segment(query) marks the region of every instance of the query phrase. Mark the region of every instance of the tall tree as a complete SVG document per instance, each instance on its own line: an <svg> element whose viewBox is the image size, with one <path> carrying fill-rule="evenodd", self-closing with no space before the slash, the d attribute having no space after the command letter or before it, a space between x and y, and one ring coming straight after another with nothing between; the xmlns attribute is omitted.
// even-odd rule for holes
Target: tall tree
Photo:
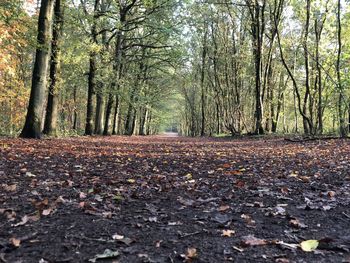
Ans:
<svg viewBox="0 0 350 263"><path fill-rule="evenodd" d="M60 86L61 50L61 41L63 30L63 20L64 22L63 14L63 10L64 0L56 0L54 9L54 13L53 34L51 48L50 74L50 83L49 87L48 100L46 110L46 114L43 133L50 136L57 136L57 129L58 107L58 98Z"/></svg>
<svg viewBox="0 0 350 263"><path fill-rule="evenodd" d="M98 10L100 4L100 0L95 0L94 3L93 15L93 19L90 36L91 38L92 47L90 51L89 58L89 63L88 86L88 94L86 112L85 135L92 135L94 131L94 121L93 117L94 113L94 99L96 91L96 75L97 67L96 63L97 57L97 53L95 44L97 45L98 41L97 40L98 33L97 28L97 21L99 17ZM85 14L88 14L85 7Z"/></svg>
<svg viewBox="0 0 350 263"><path fill-rule="evenodd" d="M35 60L32 78L32 82L30 98L26 118L25 124L20 136L24 138L42 138L42 125L45 91L46 87L49 61L50 55L51 33L53 11L55 0L42 0L41 3L38 22L38 27L37 44Z"/></svg>
<svg viewBox="0 0 350 263"><path fill-rule="evenodd" d="M337 44L338 48L337 53L336 68L337 82L339 94L338 105L339 126L339 130L340 136L341 137L343 138L347 136L347 126L345 123L345 109L344 111L345 103L344 92L342 83L341 74L341 63L342 45L341 32L342 34L341 17L341 0L337 0Z"/></svg>

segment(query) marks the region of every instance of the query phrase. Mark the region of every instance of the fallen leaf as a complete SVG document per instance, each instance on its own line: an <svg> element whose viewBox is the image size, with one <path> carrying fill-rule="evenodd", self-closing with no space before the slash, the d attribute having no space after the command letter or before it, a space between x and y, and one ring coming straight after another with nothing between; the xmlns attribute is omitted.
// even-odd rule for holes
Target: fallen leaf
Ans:
<svg viewBox="0 0 350 263"><path fill-rule="evenodd" d="M98 254L94 256L94 258L89 259L89 262L93 262L94 263L98 261L100 259L106 259L117 258L115 257L119 256L119 252L117 251L113 251L109 249L104 249L106 250L102 253L104 254Z"/></svg>
<svg viewBox="0 0 350 263"><path fill-rule="evenodd" d="M268 241L264 239L256 238L256 237L252 235L250 235L242 237L241 245L244 246L258 246L267 245L268 243Z"/></svg>
<svg viewBox="0 0 350 263"><path fill-rule="evenodd" d="M307 240L300 243L300 245L302 250L306 252L311 252L315 250L318 246L319 245L319 241L317 240Z"/></svg>
<svg viewBox="0 0 350 263"><path fill-rule="evenodd" d="M308 226L300 221L301 220L295 219L291 219L289 222L290 225L296 228L307 228Z"/></svg>
<svg viewBox="0 0 350 263"><path fill-rule="evenodd" d="M42 215L46 216L50 214L52 212L52 208L47 208L49 209L46 209L42 211Z"/></svg>
<svg viewBox="0 0 350 263"><path fill-rule="evenodd" d="M123 235L115 234L111 237L115 240L120 240L124 238L124 236Z"/></svg>
<svg viewBox="0 0 350 263"><path fill-rule="evenodd" d="M134 179L127 179L127 182L131 184L135 183L137 181Z"/></svg>
<svg viewBox="0 0 350 263"><path fill-rule="evenodd" d="M335 196L336 193L334 191L330 191L327 193L330 198L331 196L331 198Z"/></svg>
<svg viewBox="0 0 350 263"><path fill-rule="evenodd" d="M218 211L223 212L228 211L226 210L230 209L230 206L226 205L222 205L224 206L220 206L218 210Z"/></svg>
<svg viewBox="0 0 350 263"><path fill-rule="evenodd" d="M186 258L189 259L193 259L198 257L197 250L196 248L188 248L186 254Z"/></svg>
<svg viewBox="0 0 350 263"><path fill-rule="evenodd" d="M158 240L160 241L156 241L155 247L158 248L160 248L161 244L163 241L164 240Z"/></svg>
<svg viewBox="0 0 350 263"><path fill-rule="evenodd" d="M19 239L14 238L10 238L10 240L9 240L11 244L15 247L19 247L21 242L21 240Z"/></svg>
<svg viewBox="0 0 350 263"><path fill-rule="evenodd" d="M233 230L222 230L222 232L221 236L227 237L231 237L234 233L235 235L235 231Z"/></svg>
<svg viewBox="0 0 350 263"><path fill-rule="evenodd" d="M185 175L185 179L187 180L191 180L192 179L192 175L193 174L189 173Z"/></svg>
<svg viewBox="0 0 350 263"><path fill-rule="evenodd" d="M24 174L28 177L36 177L36 175L31 173L32 172L27 172Z"/></svg>
<svg viewBox="0 0 350 263"><path fill-rule="evenodd" d="M16 184L8 185L4 184L3 186L4 190L8 192L12 192L16 191L17 187L17 185Z"/></svg>

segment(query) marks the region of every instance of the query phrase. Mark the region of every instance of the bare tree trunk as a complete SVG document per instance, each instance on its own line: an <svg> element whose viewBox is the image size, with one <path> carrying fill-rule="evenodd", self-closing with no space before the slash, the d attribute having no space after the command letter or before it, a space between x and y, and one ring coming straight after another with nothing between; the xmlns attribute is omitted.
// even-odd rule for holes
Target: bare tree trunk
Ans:
<svg viewBox="0 0 350 263"><path fill-rule="evenodd" d="M56 0L54 10L53 36L52 40L51 49L50 83L48 96L48 100L46 110L46 114L44 128L43 133L50 136L57 137L57 129L58 107L58 98L60 86L60 67L61 63L60 59L61 55L61 41L63 30L63 24L64 20L63 15L63 9L64 1Z"/></svg>
<svg viewBox="0 0 350 263"><path fill-rule="evenodd" d="M85 131L85 135L92 135L94 131L94 122L93 118L94 110L94 102L96 83L96 55L97 57L96 50L95 52L94 50L90 52L89 65L88 89L87 108L86 120ZM97 26L98 12L99 0L95 0L94 6L94 10L93 23L91 30L91 35L92 41L93 43L97 43Z"/></svg>
<svg viewBox="0 0 350 263"><path fill-rule="evenodd" d="M30 98L24 127L19 137L28 138L42 138L41 128L42 130L42 123L44 103L44 99L47 80L48 67L50 52L51 28L54 4L54 0L42 0L39 14L38 25L37 48L32 78L32 82Z"/></svg>
<svg viewBox="0 0 350 263"><path fill-rule="evenodd" d="M207 37L208 31L206 23L205 22L205 26L204 30L205 30L203 38L202 49L201 68L201 76L200 80L201 92L201 131L200 135L205 137L205 132L206 118L205 114L206 106L206 95L205 82L204 84L205 78L205 69L207 50Z"/></svg>
<svg viewBox="0 0 350 263"><path fill-rule="evenodd" d="M94 133L100 135L104 134L103 133L103 126L104 108L105 102L104 97L102 91L98 91L96 97L96 104L95 123L95 129Z"/></svg>
<svg viewBox="0 0 350 263"><path fill-rule="evenodd" d="M119 123L120 115L119 117L120 113L120 99L118 95L116 95L116 102L114 115L113 122L113 127L112 134L114 135L119 134L119 129L120 125Z"/></svg>

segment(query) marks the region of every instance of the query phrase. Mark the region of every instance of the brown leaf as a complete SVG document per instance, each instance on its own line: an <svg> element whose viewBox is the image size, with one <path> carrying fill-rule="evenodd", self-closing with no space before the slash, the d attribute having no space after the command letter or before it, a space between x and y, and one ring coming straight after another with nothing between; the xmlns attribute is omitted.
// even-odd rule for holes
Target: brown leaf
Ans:
<svg viewBox="0 0 350 263"><path fill-rule="evenodd" d="M335 196L336 193L333 191L328 191L328 193L327 193L330 198L331 196L331 198Z"/></svg>
<svg viewBox="0 0 350 263"><path fill-rule="evenodd" d="M21 242L21 240L16 238L10 238L10 240L9 240L11 244L15 247L19 247Z"/></svg>
<svg viewBox="0 0 350 263"><path fill-rule="evenodd" d="M224 212L230 209L230 206L228 205L223 205L219 207L218 211L223 212Z"/></svg>
<svg viewBox="0 0 350 263"><path fill-rule="evenodd" d="M231 237L234 233L235 235L235 231L233 230L222 230L222 232L221 236L227 237Z"/></svg>
<svg viewBox="0 0 350 263"><path fill-rule="evenodd" d="M252 235L248 235L243 237L241 243L242 246L258 246L267 245L268 243L268 241L264 239L256 238L256 237Z"/></svg>
<svg viewBox="0 0 350 263"><path fill-rule="evenodd" d="M188 248L186 254L186 258L189 259L193 259L198 257L197 250L196 248Z"/></svg>
<svg viewBox="0 0 350 263"><path fill-rule="evenodd" d="M308 226L303 223L299 220L297 219L291 219L289 222L290 225L296 228L307 228Z"/></svg>
<svg viewBox="0 0 350 263"><path fill-rule="evenodd" d="M17 185L16 184L8 185L4 184L3 186L4 190L8 192L12 192L16 191L17 187Z"/></svg>

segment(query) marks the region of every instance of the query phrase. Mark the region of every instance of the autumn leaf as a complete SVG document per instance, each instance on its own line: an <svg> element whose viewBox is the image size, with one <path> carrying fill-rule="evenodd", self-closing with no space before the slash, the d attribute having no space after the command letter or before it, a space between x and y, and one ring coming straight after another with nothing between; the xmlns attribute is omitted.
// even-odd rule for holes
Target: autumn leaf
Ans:
<svg viewBox="0 0 350 263"><path fill-rule="evenodd" d="M93 257L94 258L89 259L89 263L90 262L94 263L101 259L110 259L115 258L121 254L117 251L113 251L109 249L105 249L105 250L102 254L98 254Z"/></svg>
<svg viewBox="0 0 350 263"><path fill-rule="evenodd" d="M193 259L198 257L197 249L195 248L188 248L186 254L186 258L189 259Z"/></svg>
<svg viewBox="0 0 350 263"><path fill-rule="evenodd" d="M47 216L52 212L52 208L47 208L49 209L45 209L42 211L42 215Z"/></svg>
<svg viewBox="0 0 350 263"><path fill-rule="evenodd" d="M233 230L222 230L222 232L221 236L227 237L231 237L234 233L235 235L235 231Z"/></svg>
<svg viewBox="0 0 350 263"><path fill-rule="evenodd" d="M10 238L10 240L9 240L11 244L15 247L19 247L21 243L21 240L16 238Z"/></svg>
<svg viewBox="0 0 350 263"><path fill-rule="evenodd" d="M315 250L315 248L316 250L319 244L319 241L317 240L307 240L300 243L300 245L301 249L306 252L311 252Z"/></svg>
<svg viewBox="0 0 350 263"><path fill-rule="evenodd" d="M256 237L252 235L248 235L243 237L241 243L242 246L258 246L267 245L269 243L268 241L264 239L256 238Z"/></svg>
<svg viewBox="0 0 350 263"><path fill-rule="evenodd" d="M223 205L219 207L218 211L223 212L224 212L230 209L230 206L228 205Z"/></svg>
<svg viewBox="0 0 350 263"><path fill-rule="evenodd" d="M8 192L12 192L16 191L17 187L17 185L16 184L8 185L4 184L3 186L4 190Z"/></svg>

